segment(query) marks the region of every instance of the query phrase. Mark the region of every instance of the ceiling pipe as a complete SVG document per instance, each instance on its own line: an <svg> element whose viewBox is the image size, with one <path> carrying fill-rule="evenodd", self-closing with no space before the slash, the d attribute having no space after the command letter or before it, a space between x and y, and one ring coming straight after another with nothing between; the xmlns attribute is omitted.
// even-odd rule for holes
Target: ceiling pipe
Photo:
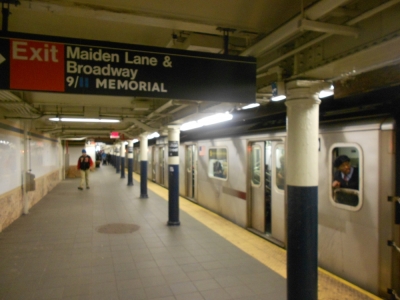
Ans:
<svg viewBox="0 0 400 300"><path fill-rule="evenodd" d="M273 49L294 36L300 32L299 23L303 18L304 15L300 14L276 30L256 44L250 47L244 51L239 55L244 56L253 56L257 57L266 52ZM350 1L348 0L324 0L317 3L311 7L307 9L304 13L307 18L311 20L317 20L336 8L341 6Z"/></svg>
<svg viewBox="0 0 400 300"><path fill-rule="evenodd" d="M9 111L16 112L20 115L26 116L26 118L30 118L35 119L39 118L42 114L36 109L29 104L22 100L21 98L14 94L9 91L0 91L0 106ZM33 117L31 116L34 115Z"/></svg>
<svg viewBox="0 0 400 300"><path fill-rule="evenodd" d="M57 126L53 128L35 128L36 130L46 133L52 133L61 132L63 130L62 127Z"/></svg>

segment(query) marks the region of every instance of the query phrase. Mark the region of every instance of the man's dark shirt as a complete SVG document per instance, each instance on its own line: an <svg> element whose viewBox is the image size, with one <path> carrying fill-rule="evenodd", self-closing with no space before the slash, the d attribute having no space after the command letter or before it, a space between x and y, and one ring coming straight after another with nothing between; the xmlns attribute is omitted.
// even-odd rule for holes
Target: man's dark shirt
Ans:
<svg viewBox="0 0 400 300"><path fill-rule="evenodd" d="M91 169L90 168L91 164L90 161L91 159L89 155L84 156L82 155L78 160L78 169L83 170Z"/></svg>
<svg viewBox="0 0 400 300"><path fill-rule="evenodd" d="M359 175L358 168L354 168L353 173L349 181L347 181L342 178L341 171L336 171L334 175L334 182L335 180L339 182L340 182L340 188L346 188L358 190L359 188Z"/></svg>

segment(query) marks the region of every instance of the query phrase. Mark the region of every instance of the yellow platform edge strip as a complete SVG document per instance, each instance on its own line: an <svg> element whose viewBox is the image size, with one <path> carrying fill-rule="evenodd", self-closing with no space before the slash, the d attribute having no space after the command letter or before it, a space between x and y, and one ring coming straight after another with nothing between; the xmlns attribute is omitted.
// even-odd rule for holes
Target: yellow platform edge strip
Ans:
<svg viewBox="0 0 400 300"><path fill-rule="evenodd" d="M213 231L221 236L252 257L256 259L281 276L286 278L286 250L281 248L222 217L210 211L183 197L179 197L180 209ZM356 291L364 295L370 299L377 300L382 299L369 292L364 290L349 282L319 267L318 271L327 276ZM168 189L165 188L151 181L147 181L149 190L150 189L164 200L168 201ZM134 179L140 183L140 175L134 173ZM268 252L269 249L274 251L278 255L271 256ZM319 295L319 299L326 299L324 298Z"/></svg>

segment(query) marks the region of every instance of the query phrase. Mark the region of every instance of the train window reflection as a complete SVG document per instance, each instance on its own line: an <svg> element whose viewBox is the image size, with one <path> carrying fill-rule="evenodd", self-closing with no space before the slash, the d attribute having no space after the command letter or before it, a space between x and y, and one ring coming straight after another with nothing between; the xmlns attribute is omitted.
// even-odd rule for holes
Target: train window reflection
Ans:
<svg viewBox="0 0 400 300"><path fill-rule="evenodd" d="M360 194L360 150L354 146L341 145L332 148L331 156L332 158L332 172L331 170L332 178L331 182L332 194L332 198L336 204L342 207L346 207L357 208L361 207Z"/></svg>
<svg viewBox="0 0 400 300"><path fill-rule="evenodd" d="M275 163L276 171L275 169L276 179L276 184L279 189L284 190L285 182L285 159L284 148L283 144L278 144L275 151L276 162Z"/></svg>
<svg viewBox="0 0 400 300"><path fill-rule="evenodd" d="M251 179L253 186L258 186L260 185L261 177L261 169L260 171L261 163L261 147L253 145L252 149L251 162Z"/></svg>
<svg viewBox="0 0 400 300"><path fill-rule="evenodd" d="M209 164L208 171L209 177L219 178L223 179L227 179L228 174L228 170L227 149L225 148L210 148L209 151Z"/></svg>

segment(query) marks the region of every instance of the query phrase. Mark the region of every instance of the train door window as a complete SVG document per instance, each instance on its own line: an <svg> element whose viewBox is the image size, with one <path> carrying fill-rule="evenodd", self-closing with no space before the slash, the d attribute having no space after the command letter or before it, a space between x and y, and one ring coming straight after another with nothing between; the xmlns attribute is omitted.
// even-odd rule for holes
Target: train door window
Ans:
<svg viewBox="0 0 400 300"><path fill-rule="evenodd" d="M252 145L251 165L251 181L253 186L259 186L261 178L260 174L261 156L262 154L261 147L256 145Z"/></svg>
<svg viewBox="0 0 400 300"><path fill-rule="evenodd" d="M266 141L265 144L265 200L265 232L269 234L271 234L272 222L271 223L272 215L272 209L271 205L272 195L271 187L272 175L272 142L270 141Z"/></svg>
<svg viewBox="0 0 400 300"><path fill-rule="evenodd" d="M331 161L330 181L331 185L331 200L333 205L344 209L356 211L360 209L362 205L362 153L360 148L358 145L344 144L336 144L331 147L330 155Z"/></svg>
<svg viewBox="0 0 400 300"><path fill-rule="evenodd" d="M285 160L284 145L282 144L277 144L276 148L275 149L275 159L276 159L275 163L276 185L280 190L284 190L285 186Z"/></svg>
<svg viewBox="0 0 400 300"><path fill-rule="evenodd" d="M210 148L209 151L209 158L208 173L209 177L221 179L227 179L228 173L228 168L227 149L225 148Z"/></svg>

